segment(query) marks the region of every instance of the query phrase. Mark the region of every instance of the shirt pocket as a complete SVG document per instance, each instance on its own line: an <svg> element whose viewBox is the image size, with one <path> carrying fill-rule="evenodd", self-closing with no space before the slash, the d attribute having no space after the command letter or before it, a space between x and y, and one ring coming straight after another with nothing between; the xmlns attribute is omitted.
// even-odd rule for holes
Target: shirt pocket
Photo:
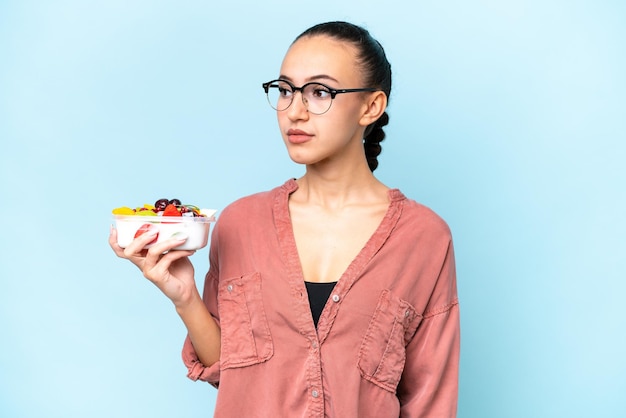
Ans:
<svg viewBox="0 0 626 418"><path fill-rule="evenodd" d="M409 303L397 297L388 290L382 290L378 303L361 343L358 356L357 366L363 378L390 392L395 393L403 371L406 358L406 346L413 336L422 318Z"/></svg>
<svg viewBox="0 0 626 418"><path fill-rule="evenodd" d="M220 280L218 291L218 308L220 317L221 337L221 352L220 361L221 369L244 367L267 361L273 354L273 343L263 304L261 275L257 272L236 277Z"/></svg>

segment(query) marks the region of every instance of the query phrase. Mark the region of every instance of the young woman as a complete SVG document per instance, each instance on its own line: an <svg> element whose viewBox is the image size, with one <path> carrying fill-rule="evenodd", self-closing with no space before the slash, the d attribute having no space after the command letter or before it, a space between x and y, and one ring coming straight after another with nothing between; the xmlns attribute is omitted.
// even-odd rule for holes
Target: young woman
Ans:
<svg viewBox="0 0 626 418"><path fill-rule="evenodd" d="M271 106L276 109L280 130L291 159L306 166L306 174L275 189L240 199L223 210L212 232L209 267L202 298L196 288L188 251L169 251L181 241L165 242L143 251L153 235L143 234L124 250L117 246L114 229L109 241L117 255L135 263L173 302L189 333L182 352L191 379L206 381L219 388L215 417L452 417L456 416L460 328L452 238L446 223L433 212L377 180L372 173L375 168L388 119L386 108L391 88L391 69L381 45L363 28L344 22L332 22L313 26L298 37L287 51L278 78L263 85Z"/></svg>

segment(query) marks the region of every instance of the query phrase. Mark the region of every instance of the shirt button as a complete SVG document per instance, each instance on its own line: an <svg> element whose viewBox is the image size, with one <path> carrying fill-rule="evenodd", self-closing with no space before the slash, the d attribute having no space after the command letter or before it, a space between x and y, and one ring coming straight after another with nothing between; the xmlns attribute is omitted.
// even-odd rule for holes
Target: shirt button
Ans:
<svg viewBox="0 0 626 418"><path fill-rule="evenodd" d="M312 397L317 398L319 397L319 392L317 390L313 390L311 393Z"/></svg>
<svg viewBox="0 0 626 418"><path fill-rule="evenodd" d="M336 303L339 302L340 298L340 296L336 294L332 296L333 303L334 302Z"/></svg>
<svg viewBox="0 0 626 418"><path fill-rule="evenodd" d="M405 313L405 318L408 318L410 314L410 310L406 310Z"/></svg>
<svg viewBox="0 0 626 418"><path fill-rule="evenodd" d="M233 287L232 285L228 285L227 288L227 290L228 292L232 292L233 288Z"/></svg>
<svg viewBox="0 0 626 418"><path fill-rule="evenodd" d="M317 342L316 341L312 341L311 344L313 348L317 348L318 346Z"/></svg>

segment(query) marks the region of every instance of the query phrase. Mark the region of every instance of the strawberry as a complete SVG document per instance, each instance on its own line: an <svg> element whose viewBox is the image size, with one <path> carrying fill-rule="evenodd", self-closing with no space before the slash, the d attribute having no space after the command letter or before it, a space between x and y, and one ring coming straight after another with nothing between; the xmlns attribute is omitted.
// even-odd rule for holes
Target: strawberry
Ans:
<svg viewBox="0 0 626 418"><path fill-rule="evenodd" d="M150 223L146 223L142 225L141 225L136 232L134 236L134 238L136 238L142 235L148 231L152 226ZM148 243L148 245L156 242L158 238L158 231L155 237L152 241Z"/></svg>
<svg viewBox="0 0 626 418"><path fill-rule="evenodd" d="M182 215L174 204L168 204L165 208L163 212L163 216L182 216Z"/></svg>

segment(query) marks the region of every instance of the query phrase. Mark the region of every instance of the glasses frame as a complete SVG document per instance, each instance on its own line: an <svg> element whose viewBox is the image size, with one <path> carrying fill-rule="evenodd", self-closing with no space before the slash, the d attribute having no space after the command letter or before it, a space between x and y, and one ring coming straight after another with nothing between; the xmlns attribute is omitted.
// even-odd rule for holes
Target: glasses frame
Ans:
<svg viewBox="0 0 626 418"><path fill-rule="evenodd" d="M335 89L323 83L317 82L310 82L305 84L300 87L296 87L293 83L283 79L277 79L261 84L266 94L268 102L272 108L278 111L284 111L288 109L294 101L295 93L300 90L302 101L307 111L313 114L319 115L324 114L332 107L332 103L338 93L339 94L361 92L373 92L378 91L381 89L373 88L363 88L341 89ZM309 106L303 94L305 88L310 85L315 85L313 84L322 86L329 91L331 99L328 109L321 113L317 113L309 111ZM269 99L269 91L270 85L277 82L281 82L285 83L291 87L293 95L292 95L290 103L283 109L276 109Z"/></svg>

